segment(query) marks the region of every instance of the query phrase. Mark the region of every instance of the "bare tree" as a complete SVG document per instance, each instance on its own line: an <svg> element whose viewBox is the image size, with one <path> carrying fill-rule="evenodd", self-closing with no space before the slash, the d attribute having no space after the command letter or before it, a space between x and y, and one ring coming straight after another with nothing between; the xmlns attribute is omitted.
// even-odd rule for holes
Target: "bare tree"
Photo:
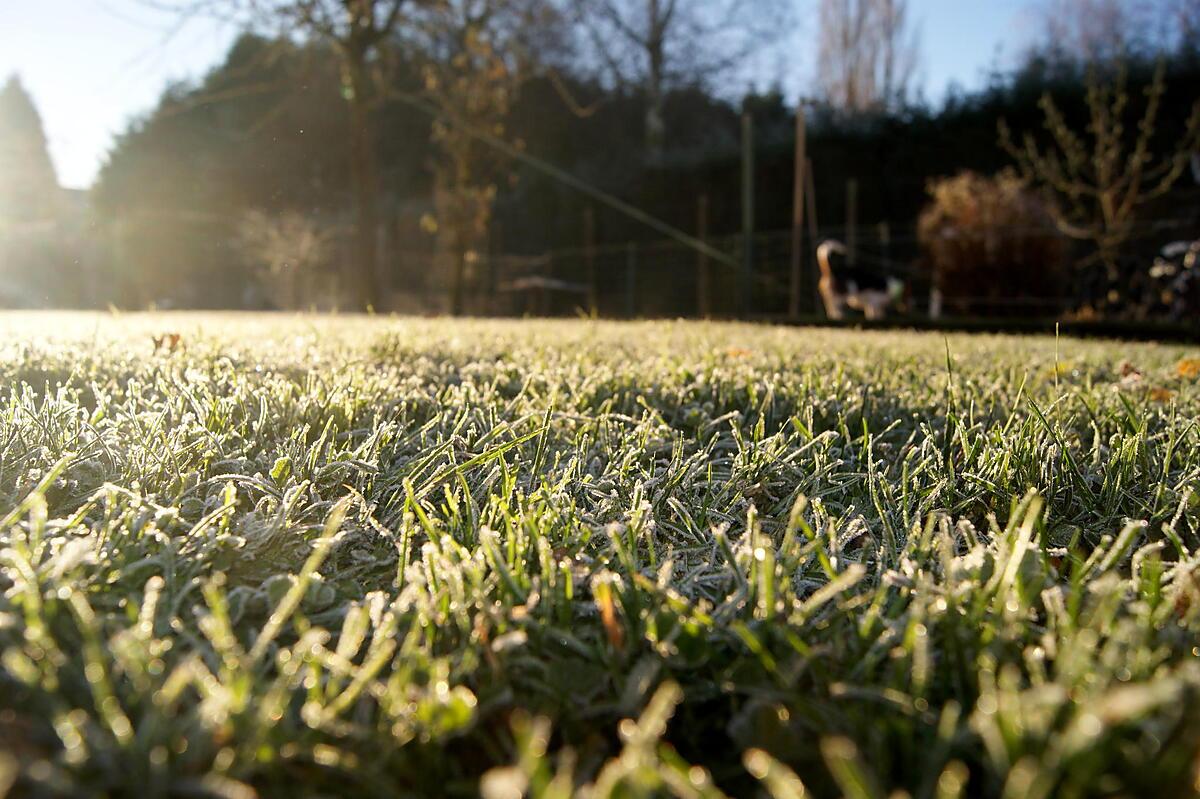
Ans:
<svg viewBox="0 0 1200 799"><path fill-rule="evenodd" d="M1105 63L1134 54L1149 56L1159 53L1186 51L1196 52L1200 47L1200 0L1041 0L1033 9L1039 33L1029 44L1026 55L1080 64Z"/></svg>
<svg viewBox="0 0 1200 799"><path fill-rule="evenodd" d="M432 140L440 156L432 162L436 230L442 255L449 259L450 311L457 316L465 310L465 289L471 268L478 263L491 216L498 183L505 175L509 158L483 138L504 138L506 119L523 83L540 67L541 57L557 50L561 19L548 0L439 0L413 18L408 41L420 55L424 84L424 101L438 113L432 128Z"/></svg>
<svg viewBox="0 0 1200 799"><path fill-rule="evenodd" d="M666 141L665 98L672 87L705 82L727 75L760 48L767 46L786 29L787 4L778 0L576 0L577 21L588 50L616 87L640 89L646 100L644 131L648 155L653 160L662 156Z"/></svg>
<svg viewBox="0 0 1200 799"><path fill-rule="evenodd" d="M342 68L343 90L349 114L348 148L356 214L355 252L352 289L359 308L379 304L380 294L377 275L378 249L377 243L379 178L376 160L372 110L379 96L379 71L383 63L382 48L400 25L402 12L437 0L148 0L149 5L187 15L207 14L251 28L271 30L284 35L295 35L329 45L338 55Z"/></svg>
<svg viewBox="0 0 1200 799"><path fill-rule="evenodd" d="M901 106L907 101L910 89L919 65L919 36L916 30L910 27L908 0L877 0L877 15L878 37L880 48L881 95L884 105L890 108Z"/></svg>
<svg viewBox="0 0 1200 799"><path fill-rule="evenodd" d="M999 122L1000 140L1026 179L1043 191L1058 229L1068 236L1093 244L1094 250L1081 264L1102 263L1110 280L1118 278L1118 259L1122 247L1132 235L1139 208L1168 192L1188 167L1192 152L1200 146L1200 100L1193 105L1185 130L1172 151L1156 160L1150 152L1165 86L1164 69L1161 63L1146 91L1145 107L1134 142L1125 135L1125 114L1129 101L1124 68L1118 70L1114 81L1106 82L1094 67L1089 74L1086 100L1089 118L1086 135L1073 130L1049 93L1040 100L1050 141L1042 145L1032 133L1026 133L1019 145L1004 121Z"/></svg>
<svg viewBox="0 0 1200 799"><path fill-rule="evenodd" d="M1200 51L1200 0L1172 0L1168 6L1167 27L1167 36L1177 49L1187 49L1194 53Z"/></svg>
<svg viewBox="0 0 1200 799"><path fill-rule="evenodd" d="M820 31L817 78L820 94L830 105L849 111L860 111L872 107L877 103L879 92L877 81L877 48L871 31L874 6L873 0L822 0L820 8Z"/></svg>
<svg viewBox="0 0 1200 799"><path fill-rule="evenodd" d="M819 94L834 108L853 112L892 109L902 106L906 100L918 66L919 48L917 37L910 27L908 0L822 0L819 11L820 33L817 76Z"/></svg>
<svg viewBox="0 0 1200 799"><path fill-rule="evenodd" d="M1088 63L1111 62L1126 55L1140 44L1147 32L1145 0L1043 0L1035 9L1040 35L1031 45L1031 54L1039 54L1055 59Z"/></svg>

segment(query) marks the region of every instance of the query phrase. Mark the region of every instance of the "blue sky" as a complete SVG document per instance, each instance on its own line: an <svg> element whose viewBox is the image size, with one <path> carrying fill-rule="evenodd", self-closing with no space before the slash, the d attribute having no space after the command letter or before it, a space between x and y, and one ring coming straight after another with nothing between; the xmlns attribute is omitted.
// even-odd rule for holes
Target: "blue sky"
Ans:
<svg viewBox="0 0 1200 799"><path fill-rule="evenodd" d="M1035 32L1033 28L1037 3L1032 0L910 0L911 13L919 31L922 54L921 79L929 97L936 100L941 98L946 88L955 82L968 89L980 85L988 70L995 65L1007 67Z"/></svg>
<svg viewBox="0 0 1200 799"><path fill-rule="evenodd" d="M18 72L42 114L60 181L71 188L89 185L117 133L125 129L131 118L151 108L167 82L198 76L222 57L236 30L209 20L195 20L180 26L174 18L150 8L140 0L3 0L0 12L0 78ZM928 97L937 100L951 83L974 88L992 64L1006 65L1029 34L1031 0L912 0L912 11L920 27L922 50L921 80ZM815 34L815 0L796 0L802 27L795 35L796 51L805 51L805 37ZM801 62L781 76L788 90L801 91L813 65ZM768 80L781 72L777 56L771 65L761 65Z"/></svg>

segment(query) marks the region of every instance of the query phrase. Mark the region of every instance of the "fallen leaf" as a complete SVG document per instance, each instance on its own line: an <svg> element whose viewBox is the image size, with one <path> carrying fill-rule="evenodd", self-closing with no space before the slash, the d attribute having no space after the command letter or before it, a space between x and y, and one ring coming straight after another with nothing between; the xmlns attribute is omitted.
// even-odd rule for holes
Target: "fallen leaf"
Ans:
<svg viewBox="0 0 1200 799"><path fill-rule="evenodd" d="M1142 374L1140 370L1130 362L1126 361L1120 365L1120 374L1122 378L1134 376L1140 377Z"/></svg>
<svg viewBox="0 0 1200 799"><path fill-rule="evenodd" d="M178 333L171 332L151 337L154 345L154 352L157 353L162 349L173 354L179 347L183 337Z"/></svg>
<svg viewBox="0 0 1200 799"><path fill-rule="evenodd" d="M1188 379L1195 379L1200 378L1200 359L1182 359L1177 365L1177 373L1181 378Z"/></svg>
<svg viewBox="0 0 1200 799"><path fill-rule="evenodd" d="M624 646L624 629L617 617L614 594L611 583L606 581L598 581L594 589L594 597L601 614L601 621L610 645L616 650L621 651Z"/></svg>

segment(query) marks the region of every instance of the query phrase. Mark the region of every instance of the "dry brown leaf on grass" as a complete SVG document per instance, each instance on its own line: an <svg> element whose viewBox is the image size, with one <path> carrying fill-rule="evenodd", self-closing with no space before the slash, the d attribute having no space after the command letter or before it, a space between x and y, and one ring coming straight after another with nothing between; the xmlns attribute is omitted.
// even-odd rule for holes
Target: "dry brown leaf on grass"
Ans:
<svg viewBox="0 0 1200 799"><path fill-rule="evenodd" d="M606 575L596 580L593 589L594 600L600 612L603 627L610 644L615 650L620 651L624 649L624 629L617 617L612 580Z"/></svg>
<svg viewBox="0 0 1200 799"><path fill-rule="evenodd" d="M154 346L154 352L158 353L161 349L173 354L179 348L182 341L181 333L170 332L159 335L153 335L152 339Z"/></svg>
<svg viewBox="0 0 1200 799"><path fill-rule="evenodd" d="M1120 363L1119 372L1120 378L1118 382L1119 386L1125 388L1135 388L1141 384L1144 376L1142 371L1133 364L1127 361Z"/></svg>
<svg viewBox="0 0 1200 799"><path fill-rule="evenodd" d="M1200 378L1200 359L1194 358L1189 359L1183 359L1178 362L1176 369L1178 376L1184 379L1196 379Z"/></svg>

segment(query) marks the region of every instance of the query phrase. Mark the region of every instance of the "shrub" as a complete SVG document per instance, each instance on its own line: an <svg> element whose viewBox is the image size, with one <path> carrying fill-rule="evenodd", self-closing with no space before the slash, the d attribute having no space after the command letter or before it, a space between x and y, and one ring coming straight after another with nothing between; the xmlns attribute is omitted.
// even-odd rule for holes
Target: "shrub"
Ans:
<svg viewBox="0 0 1200 799"><path fill-rule="evenodd" d="M956 314L1037 315L1054 310L1061 299L1065 258L1065 243L1053 229L1044 204L1013 171L1007 169L991 177L966 170L955 176L930 180L927 190L931 198L918 219L918 238L931 272L933 287L941 292L947 309Z"/></svg>

